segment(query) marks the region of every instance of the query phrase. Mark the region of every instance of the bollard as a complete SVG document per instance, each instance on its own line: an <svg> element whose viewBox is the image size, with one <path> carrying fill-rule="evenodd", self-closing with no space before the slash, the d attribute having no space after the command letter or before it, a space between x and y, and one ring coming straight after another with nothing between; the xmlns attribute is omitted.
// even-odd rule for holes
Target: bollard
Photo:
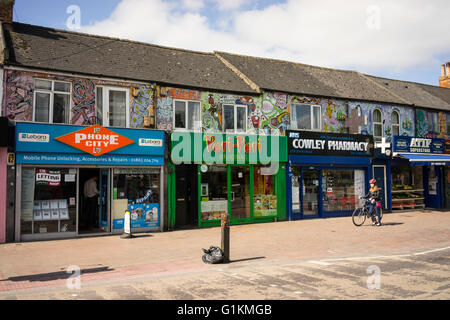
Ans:
<svg viewBox="0 0 450 320"><path fill-rule="evenodd" d="M222 219L221 224L221 248L223 252L224 256L223 262L227 264L230 260L230 226L229 217L227 214L226 218Z"/></svg>
<svg viewBox="0 0 450 320"><path fill-rule="evenodd" d="M124 232L121 236L122 239L126 239L133 238L133 236L131 230L131 214L129 210L127 210L125 211L124 224Z"/></svg>

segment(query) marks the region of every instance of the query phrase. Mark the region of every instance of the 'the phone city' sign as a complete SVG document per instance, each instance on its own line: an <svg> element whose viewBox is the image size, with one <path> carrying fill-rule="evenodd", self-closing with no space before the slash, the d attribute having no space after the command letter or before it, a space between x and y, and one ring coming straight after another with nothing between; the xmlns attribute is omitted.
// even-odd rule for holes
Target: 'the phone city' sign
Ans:
<svg viewBox="0 0 450 320"><path fill-rule="evenodd" d="M117 133L98 125L94 125L62 136L54 139L95 156L100 156L133 143L134 141Z"/></svg>

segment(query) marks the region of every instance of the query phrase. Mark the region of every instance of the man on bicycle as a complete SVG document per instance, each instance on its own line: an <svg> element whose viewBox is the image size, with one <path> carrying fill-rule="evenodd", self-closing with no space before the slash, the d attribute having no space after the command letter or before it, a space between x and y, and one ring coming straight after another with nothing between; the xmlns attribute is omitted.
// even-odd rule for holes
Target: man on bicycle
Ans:
<svg viewBox="0 0 450 320"><path fill-rule="evenodd" d="M373 224L374 225L380 226L381 224L380 207L381 207L380 202L380 191L381 189L377 187L376 180L372 178L369 182L370 184L370 188L369 193L365 196L361 198L366 199L368 199L370 202L369 208L369 212L371 216ZM375 209L376 214L376 218L375 216L374 211Z"/></svg>

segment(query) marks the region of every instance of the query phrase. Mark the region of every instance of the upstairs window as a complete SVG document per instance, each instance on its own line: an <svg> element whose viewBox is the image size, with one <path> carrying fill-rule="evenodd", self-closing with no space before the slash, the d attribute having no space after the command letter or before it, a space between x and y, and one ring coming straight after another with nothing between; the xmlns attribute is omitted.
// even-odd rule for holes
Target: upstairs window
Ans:
<svg viewBox="0 0 450 320"><path fill-rule="evenodd" d="M233 132L231 133L240 132L247 132L247 106L229 105L223 105L223 120L222 127L224 132Z"/></svg>
<svg viewBox="0 0 450 320"><path fill-rule="evenodd" d="M400 134L400 117L398 112L397 111L393 111L391 117L391 130L392 136L399 136Z"/></svg>
<svg viewBox="0 0 450 320"><path fill-rule="evenodd" d="M291 107L292 120L291 123L292 129L305 130L320 131L322 128L321 110L321 106L316 105L312 105L292 104Z"/></svg>
<svg viewBox="0 0 450 320"><path fill-rule="evenodd" d="M177 131L177 129L193 131L201 131L200 106L200 102L194 101L174 100L174 127Z"/></svg>
<svg viewBox="0 0 450 320"><path fill-rule="evenodd" d="M129 115L130 115L129 108L129 89L117 87L110 87L96 86L96 99L97 103L96 108L96 123L106 127L129 127L130 122Z"/></svg>
<svg viewBox="0 0 450 320"><path fill-rule="evenodd" d="M373 112L373 135L375 140L380 142L383 136L383 131L382 114L380 110L379 109L375 109Z"/></svg>
<svg viewBox="0 0 450 320"><path fill-rule="evenodd" d="M34 84L34 104L33 121L37 122L54 123L65 123L69 124L71 121L70 115L71 107L71 84L67 82L55 81L51 80L35 79Z"/></svg>

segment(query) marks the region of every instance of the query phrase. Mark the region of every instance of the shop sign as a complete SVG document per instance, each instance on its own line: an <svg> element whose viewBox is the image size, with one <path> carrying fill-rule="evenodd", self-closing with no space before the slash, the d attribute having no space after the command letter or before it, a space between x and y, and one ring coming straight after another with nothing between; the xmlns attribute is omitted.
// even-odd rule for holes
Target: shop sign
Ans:
<svg viewBox="0 0 450 320"><path fill-rule="evenodd" d="M99 125L95 125L54 139L95 156L100 156L133 143L134 141Z"/></svg>
<svg viewBox="0 0 450 320"><path fill-rule="evenodd" d="M433 138L412 137L404 136L393 136L393 144L394 152L399 153L427 154L444 154L445 150L445 139Z"/></svg>
<svg viewBox="0 0 450 320"><path fill-rule="evenodd" d="M288 130L286 134L288 139L288 154L293 155L315 155L338 156L348 156L369 157L373 156L373 137L368 135L345 134L335 133L328 133L305 131L294 131Z"/></svg>
<svg viewBox="0 0 450 320"><path fill-rule="evenodd" d="M89 127L66 125L19 122L16 125L16 163L33 164L101 165L142 166L147 165L158 166L164 164L164 142L165 133L161 130L150 130L126 128L115 128L111 130L97 125Z"/></svg>
<svg viewBox="0 0 450 320"><path fill-rule="evenodd" d="M253 135L237 134L221 134L178 132L174 132L171 136L171 159L175 164L184 163L247 164L251 163L266 164L282 162L287 161L286 146L286 136L280 136Z"/></svg>

